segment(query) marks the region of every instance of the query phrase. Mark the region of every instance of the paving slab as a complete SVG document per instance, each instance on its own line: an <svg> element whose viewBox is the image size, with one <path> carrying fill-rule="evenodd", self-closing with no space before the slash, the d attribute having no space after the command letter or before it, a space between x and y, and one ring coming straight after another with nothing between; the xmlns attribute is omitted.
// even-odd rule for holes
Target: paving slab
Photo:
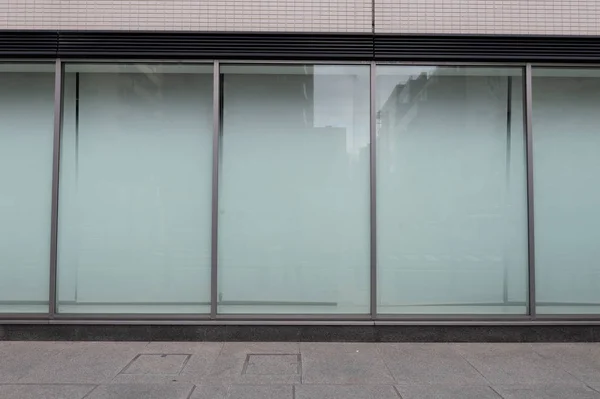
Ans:
<svg viewBox="0 0 600 399"><path fill-rule="evenodd" d="M101 385L94 389L85 399L188 399L190 394L195 387L190 384L112 384L110 385Z"/></svg>
<svg viewBox="0 0 600 399"><path fill-rule="evenodd" d="M381 385L297 385L295 388L295 399L400 399L396 391L393 386Z"/></svg>
<svg viewBox="0 0 600 399"><path fill-rule="evenodd" d="M189 399L294 399L294 387L290 385L264 385L231 385L225 386L205 385L197 386Z"/></svg>
<svg viewBox="0 0 600 399"><path fill-rule="evenodd" d="M195 388L189 399L226 399L229 392L231 386L227 385L219 385L212 384L208 385L201 385L195 386Z"/></svg>
<svg viewBox="0 0 600 399"><path fill-rule="evenodd" d="M298 354L248 354L243 373L243 374L260 375L301 375L301 356Z"/></svg>
<svg viewBox="0 0 600 399"><path fill-rule="evenodd" d="M582 384L580 385L538 385L516 386L494 386L493 389L501 395L505 399L600 399L600 393Z"/></svg>
<svg viewBox="0 0 600 399"><path fill-rule="evenodd" d="M534 351L530 344L487 344L474 343L470 344L450 344L492 384L502 385L519 384L575 384L581 382L561 368L557 363L543 357Z"/></svg>
<svg viewBox="0 0 600 399"><path fill-rule="evenodd" d="M600 383L600 344L596 343L565 343L543 344L532 344L533 350L559 367L584 382L595 383Z"/></svg>
<svg viewBox="0 0 600 399"><path fill-rule="evenodd" d="M83 399L91 390L95 388L95 385L63 385L61 384L45 385L30 384L24 385L6 384L8 385L0 385L0 398L5 399Z"/></svg>
<svg viewBox="0 0 600 399"><path fill-rule="evenodd" d="M386 343L378 345L378 349L385 363L398 384L413 384L417 385L430 384L475 385L489 385L488 381L452 346L448 344L436 344Z"/></svg>
<svg viewBox="0 0 600 399"><path fill-rule="evenodd" d="M287 385L235 385L230 387L228 394L227 399L293 399L293 386Z"/></svg>
<svg viewBox="0 0 600 399"><path fill-rule="evenodd" d="M107 383L129 364L144 347L147 343L139 342L76 342L58 353L34 365L23 377L18 380L19 383L92 383L96 384Z"/></svg>
<svg viewBox="0 0 600 399"><path fill-rule="evenodd" d="M211 384L281 384L289 385L301 382L301 376L298 374L252 374L244 373L244 368L248 360L248 355L295 355L299 354L299 343L244 343L236 342L234 343L225 343L220 353L209 369L205 377L195 380L196 383Z"/></svg>
<svg viewBox="0 0 600 399"><path fill-rule="evenodd" d="M146 375L150 374L155 375L178 375L182 370L190 358L192 354L163 354L156 353L158 354L140 354L136 356L132 362L121 371L121 374L140 375Z"/></svg>
<svg viewBox="0 0 600 399"><path fill-rule="evenodd" d="M501 399L501 396L496 393L492 388L485 386L443 386L445 385L437 386L430 385L424 386L413 386L398 386L396 387L402 399Z"/></svg>
<svg viewBox="0 0 600 399"><path fill-rule="evenodd" d="M302 384L383 384L392 385L396 382L388 370L377 348L377 344L365 343L301 343L302 365Z"/></svg>
<svg viewBox="0 0 600 399"><path fill-rule="evenodd" d="M48 359L57 355L63 350L72 345L70 342L0 342L0 383L7 383L16 382L28 373L32 369Z"/></svg>

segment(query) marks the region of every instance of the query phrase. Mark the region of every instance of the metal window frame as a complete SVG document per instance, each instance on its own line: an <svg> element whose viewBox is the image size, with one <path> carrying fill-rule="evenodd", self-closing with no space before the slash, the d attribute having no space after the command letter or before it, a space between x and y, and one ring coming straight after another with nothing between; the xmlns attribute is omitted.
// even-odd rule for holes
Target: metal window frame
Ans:
<svg viewBox="0 0 600 399"><path fill-rule="evenodd" d="M532 123L532 66L530 63L525 66L524 84L523 91L524 99L523 103L524 109L524 128L525 140L526 162L526 178L527 186L526 195L527 206L528 246L528 310L531 320L536 320L536 289L535 266L535 240L534 199L533 148Z"/></svg>
<svg viewBox="0 0 600 399"><path fill-rule="evenodd" d="M452 321L459 321L466 322L470 321L487 322L514 321L531 321L529 314L478 314L474 313L470 314L439 314L434 313L430 314L414 314L380 314L376 320L380 322L410 322L433 321L447 322Z"/></svg>
<svg viewBox="0 0 600 399"><path fill-rule="evenodd" d="M489 318L454 318L432 319L426 318L379 320L325 319L301 318L241 320L237 319L226 320L166 318L151 315L147 316L136 314L127 319L114 317L98 318L89 318L83 313L81 317L53 319L43 318L33 318L7 317L0 320L0 326L13 324L42 325L142 325L148 326L157 325L169 325L220 326L229 325L238 326L242 325L257 326L393 326L526 326L569 326L576 325L587 326L600 325L600 315L592 315L595 317L577 318L566 316L548 318L539 318L535 320L526 317L501 319Z"/></svg>
<svg viewBox="0 0 600 399"><path fill-rule="evenodd" d="M57 284L58 230L59 190L60 160L60 154L63 108L64 95L63 90L64 66L61 59L57 58L55 66L54 121L53 144L52 190L51 230L50 274L49 309L50 319L55 318L57 311Z"/></svg>
<svg viewBox="0 0 600 399"><path fill-rule="evenodd" d="M332 314L323 313L321 314L287 314L283 313L279 314L275 313L266 314L256 313L242 314L238 313L234 314L221 313L217 315L216 321L273 321L290 320L303 321L336 321L340 322L349 321L372 321L371 314L351 314L353 313L343 314L338 313Z"/></svg>
<svg viewBox="0 0 600 399"><path fill-rule="evenodd" d="M525 146L526 182L526 193L527 219L527 246L528 250L527 269L528 282L527 299L527 312L521 315L501 314L387 314L381 313L376 315L375 320L397 321L420 320L453 320L457 321L472 320L535 320L535 257L533 191L533 172L531 110L532 106L531 97L531 63L511 62L506 63L496 62L436 62L402 61L398 62L387 61L385 62L374 62L378 66L424 66L476 68L512 68L520 70L523 84L522 92L523 112L523 138ZM376 83L372 82L372 95Z"/></svg>
<svg viewBox="0 0 600 399"><path fill-rule="evenodd" d="M522 62L500 62L482 61L478 62L460 61L452 62L454 61L442 61L438 62L434 61L375 61L374 63L378 66L417 66L452 67L479 67L502 68L525 68L528 63Z"/></svg>
<svg viewBox="0 0 600 399"><path fill-rule="evenodd" d="M50 275L49 313L0 313L0 324L26 323L33 324L163 324L226 325L230 324L247 325L417 325L549 325L600 324L600 314L537 314L535 296L535 247L533 175L532 86L532 67L584 69L598 69L600 64L562 63L491 62L375 61L274 60L196 59L166 60L146 59L103 59L55 58L54 119L52 186ZM65 63L128 64L213 64L213 146L211 248L211 314L119 314L57 313L57 261L60 149L64 97L63 88ZM220 99L223 93L220 83L220 64L306 65L370 65L370 71L370 217L371 241L370 280L371 278L370 314L219 314L216 302L218 277L218 182L221 123ZM528 315L452 314L377 314L376 165L377 157L376 142L376 67L381 66L425 66L519 68L523 69L523 108L527 187L528 257ZM52 59L12 59L1 62L5 63L51 63Z"/></svg>
<svg viewBox="0 0 600 399"><path fill-rule="evenodd" d="M212 198L211 253L211 287L210 285L211 298L210 319L216 319L218 311L218 214L219 200L218 196L219 192L220 149L221 145L220 141L221 131L221 102L222 95L220 65L219 61L215 60L213 66L213 122L212 173Z"/></svg>
<svg viewBox="0 0 600 399"><path fill-rule="evenodd" d="M54 90L53 139L53 161L51 178L52 182L51 195L51 206L50 211L53 216L55 213L55 204L54 200L55 192L55 175L54 171L56 167L56 146L55 146L57 123L60 128L61 115L60 117L60 110L57 115L57 103L60 104L61 94L61 60L54 58L50 59L46 58L13 58L2 60L0 64L42 64L50 66L54 65ZM50 230L49 274L49 287L47 307L47 312L38 312L26 313L22 312L8 313L0 313L0 324L6 324L5 320L17 322L23 322L45 320L50 320L53 316L54 301L56 282L56 275L53 271L53 263L52 259L55 259L56 238L54 225L55 221L51 215Z"/></svg>
<svg viewBox="0 0 600 399"><path fill-rule="evenodd" d="M273 60L269 59L261 60L233 59L208 58L196 59L183 58L177 59L165 59L149 58L145 59L129 58L106 58L102 59L73 57L61 57L62 64L182 64L214 65L215 60L224 65L234 64L239 65L247 64L252 65L273 65L369 65L374 64L378 66L436 66L445 67L450 66L494 67L498 68L507 67L525 68L530 65L534 68L558 68L581 69L600 69L600 63L578 63L507 61L423 61L397 61L383 60L379 61L351 60L325 60L319 59ZM39 63L54 64L58 58L49 58L32 59L26 58L15 58L0 60L2 64L14 63L35 64Z"/></svg>
<svg viewBox="0 0 600 399"><path fill-rule="evenodd" d="M374 214L375 204L373 195L375 176L374 163L375 163L373 139L375 122L371 120L369 129L370 145L371 145L369 166L370 170L370 207L369 205L371 243L369 264L370 270L370 285L369 313L363 314L356 313L340 314L332 313L326 314L316 313L312 314L282 313L256 313L248 314L218 313L218 244L218 222L213 227L213 236L212 240L215 244L213 260L214 266L213 284L211 288L213 293L212 299L211 319L222 321L264 321L275 320L279 321L294 320L311 321L344 320L349 322L367 320L375 320L376 316L373 298L376 291L375 256L376 256L374 236ZM218 185L220 162L220 137L222 133L222 99L223 101L221 66L247 66L258 65L281 66L301 66L336 65L369 67L369 82L374 79L375 62L354 61L338 62L334 60L330 61L298 60L271 60L267 61L259 60L228 60L214 61L217 65L215 69L214 85L215 89L213 100L216 108L214 113L213 164L213 175L216 180L213 190L213 208L214 220L218 219ZM369 86L370 96L370 113L374 114L374 88L370 82Z"/></svg>
<svg viewBox="0 0 600 399"><path fill-rule="evenodd" d="M370 68L370 158L369 162L370 168L370 261L370 307L371 317L374 321L378 317L377 306L378 299L377 270L377 243L378 245L377 236L377 105L376 90L377 64L372 62Z"/></svg>
<svg viewBox="0 0 600 399"><path fill-rule="evenodd" d="M64 104L64 87L65 65L70 64L142 65L174 65L181 64L210 66L211 62L204 60L187 60L183 61L171 60L151 60L147 61L131 60L68 60L57 58L55 62L55 85L54 118L53 162L52 185L51 245L50 266L50 281L49 314L44 316L51 320L55 320L60 323L84 319L92 321L112 320L117 321L126 320L189 321L209 320L210 314L204 313L138 313L134 314L120 313L62 313L58 311L57 282L58 265L57 261L59 192L60 168L60 150L62 134L62 123ZM6 314L6 319L18 320L27 318L26 314L10 314ZM0 314L0 324L6 324L4 314ZM213 61L213 77L215 73L215 65L219 66L217 61ZM213 273L212 258L211 258L211 282ZM213 86L213 97L217 91Z"/></svg>

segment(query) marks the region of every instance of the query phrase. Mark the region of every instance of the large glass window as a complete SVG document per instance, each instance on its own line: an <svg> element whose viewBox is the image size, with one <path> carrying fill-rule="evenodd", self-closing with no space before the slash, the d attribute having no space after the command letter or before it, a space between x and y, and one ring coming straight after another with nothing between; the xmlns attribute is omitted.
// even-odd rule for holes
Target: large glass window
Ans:
<svg viewBox="0 0 600 399"><path fill-rule="evenodd" d="M596 182L600 169L600 69L555 69L533 68L533 144L535 207L536 291L537 313L548 314L600 314L600 251L598 229L600 225L600 185Z"/></svg>
<svg viewBox="0 0 600 399"><path fill-rule="evenodd" d="M48 312L50 237L54 105L54 64L0 64L0 313Z"/></svg>
<svg viewBox="0 0 600 399"><path fill-rule="evenodd" d="M299 314L332 313L369 313L369 66L302 65L286 66L266 65L222 66L223 94L219 208L219 259L218 310L222 313L276 313Z"/></svg>
<svg viewBox="0 0 600 399"><path fill-rule="evenodd" d="M526 314L527 282L527 247L526 174L523 132L522 69L494 68L415 66L379 66L377 70L377 132L378 172L377 189L378 225L378 313L386 314Z"/></svg>
<svg viewBox="0 0 600 399"><path fill-rule="evenodd" d="M210 308L210 264L212 133L212 65L99 64L95 65L72 64L66 66L64 89L64 111L61 147L58 263L58 309L64 313L207 313Z"/></svg>

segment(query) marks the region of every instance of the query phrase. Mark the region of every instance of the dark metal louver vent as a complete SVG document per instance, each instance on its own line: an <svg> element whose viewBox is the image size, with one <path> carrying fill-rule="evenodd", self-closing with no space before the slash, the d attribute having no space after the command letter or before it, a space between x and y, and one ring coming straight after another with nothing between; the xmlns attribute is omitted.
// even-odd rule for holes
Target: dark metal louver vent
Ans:
<svg viewBox="0 0 600 399"><path fill-rule="evenodd" d="M411 61L435 61L548 62L600 62L600 37L594 36L569 37L565 36L429 35L294 33L237 33L215 32L142 32L120 31L16 31L0 30L0 58L53 57L103 59L223 59L288 60Z"/></svg>
<svg viewBox="0 0 600 399"><path fill-rule="evenodd" d="M6 58L13 57L23 58L34 57L55 57L57 52L58 44L58 33L49 31L4 31L0 30L0 57Z"/></svg>
<svg viewBox="0 0 600 399"><path fill-rule="evenodd" d="M530 36L458 35L375 35L374 42L374 52L376 60L417 61L421 60L436 61L497 61L594 62L600 61L600 37Z"/></svg>
<svg viewBox="0 0 600 399"><path fill-rule="evenodd" d="M97 58L113 57L118 58L158 58L165 59L188 58L256 59L373 59L373 35L258 33L183 33L159 32L79 32L60 32L59 56L71 56Z"/></svg>

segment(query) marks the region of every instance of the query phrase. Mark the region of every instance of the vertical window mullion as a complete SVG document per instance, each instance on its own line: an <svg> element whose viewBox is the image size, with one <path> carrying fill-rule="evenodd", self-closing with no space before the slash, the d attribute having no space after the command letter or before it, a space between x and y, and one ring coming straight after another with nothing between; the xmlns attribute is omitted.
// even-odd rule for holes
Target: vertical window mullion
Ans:
<svg viewBox="0 0 600 399"><path fill-rule="evenodd" d="M211 238L211 310L210 315L211 319L215 319L217 312L218 290L218 207L219 174L220 131L221 107L220 67L219 61L215 61L213 72L213 143L212 184L212 215Z"/></svg>
<svg viewBox="0 0 600 399"><path fill-rule="evenodd" d="M371 62L370 75L370 281L370 308L371 318L375 319L377 315L377 223L376 182L376 162L377 158L376 141L377 137L376 130L377 126L376 99L376 64Z"/></svg>
<svg viewBox="0 0 600 399"><path fill-rule="evenodd" d="M49 315L52 320L57 312L56 300L57 296L57 247L58 243L57 239L58 233L59 181L60 159L60 140L62 125L63 93L63 83L64 69L61 59L57 59L55 65L55 70L54 127L53 150L52 185L51 225L50 269L49 310Z"/></svg>
<svg viewBox="0 0 600 399"><path fill-rule="evenodd" d="M524 91L525 100L524 103L524 125L526 153L527 185L527 204L528 226L528 286L529 290L528 305L528 310L529 314L532 319L536 319L535 290L535 245L534 222L534 193L533 170L532 114L532 69L531 64L527 64L525 68Z"/></svg>

